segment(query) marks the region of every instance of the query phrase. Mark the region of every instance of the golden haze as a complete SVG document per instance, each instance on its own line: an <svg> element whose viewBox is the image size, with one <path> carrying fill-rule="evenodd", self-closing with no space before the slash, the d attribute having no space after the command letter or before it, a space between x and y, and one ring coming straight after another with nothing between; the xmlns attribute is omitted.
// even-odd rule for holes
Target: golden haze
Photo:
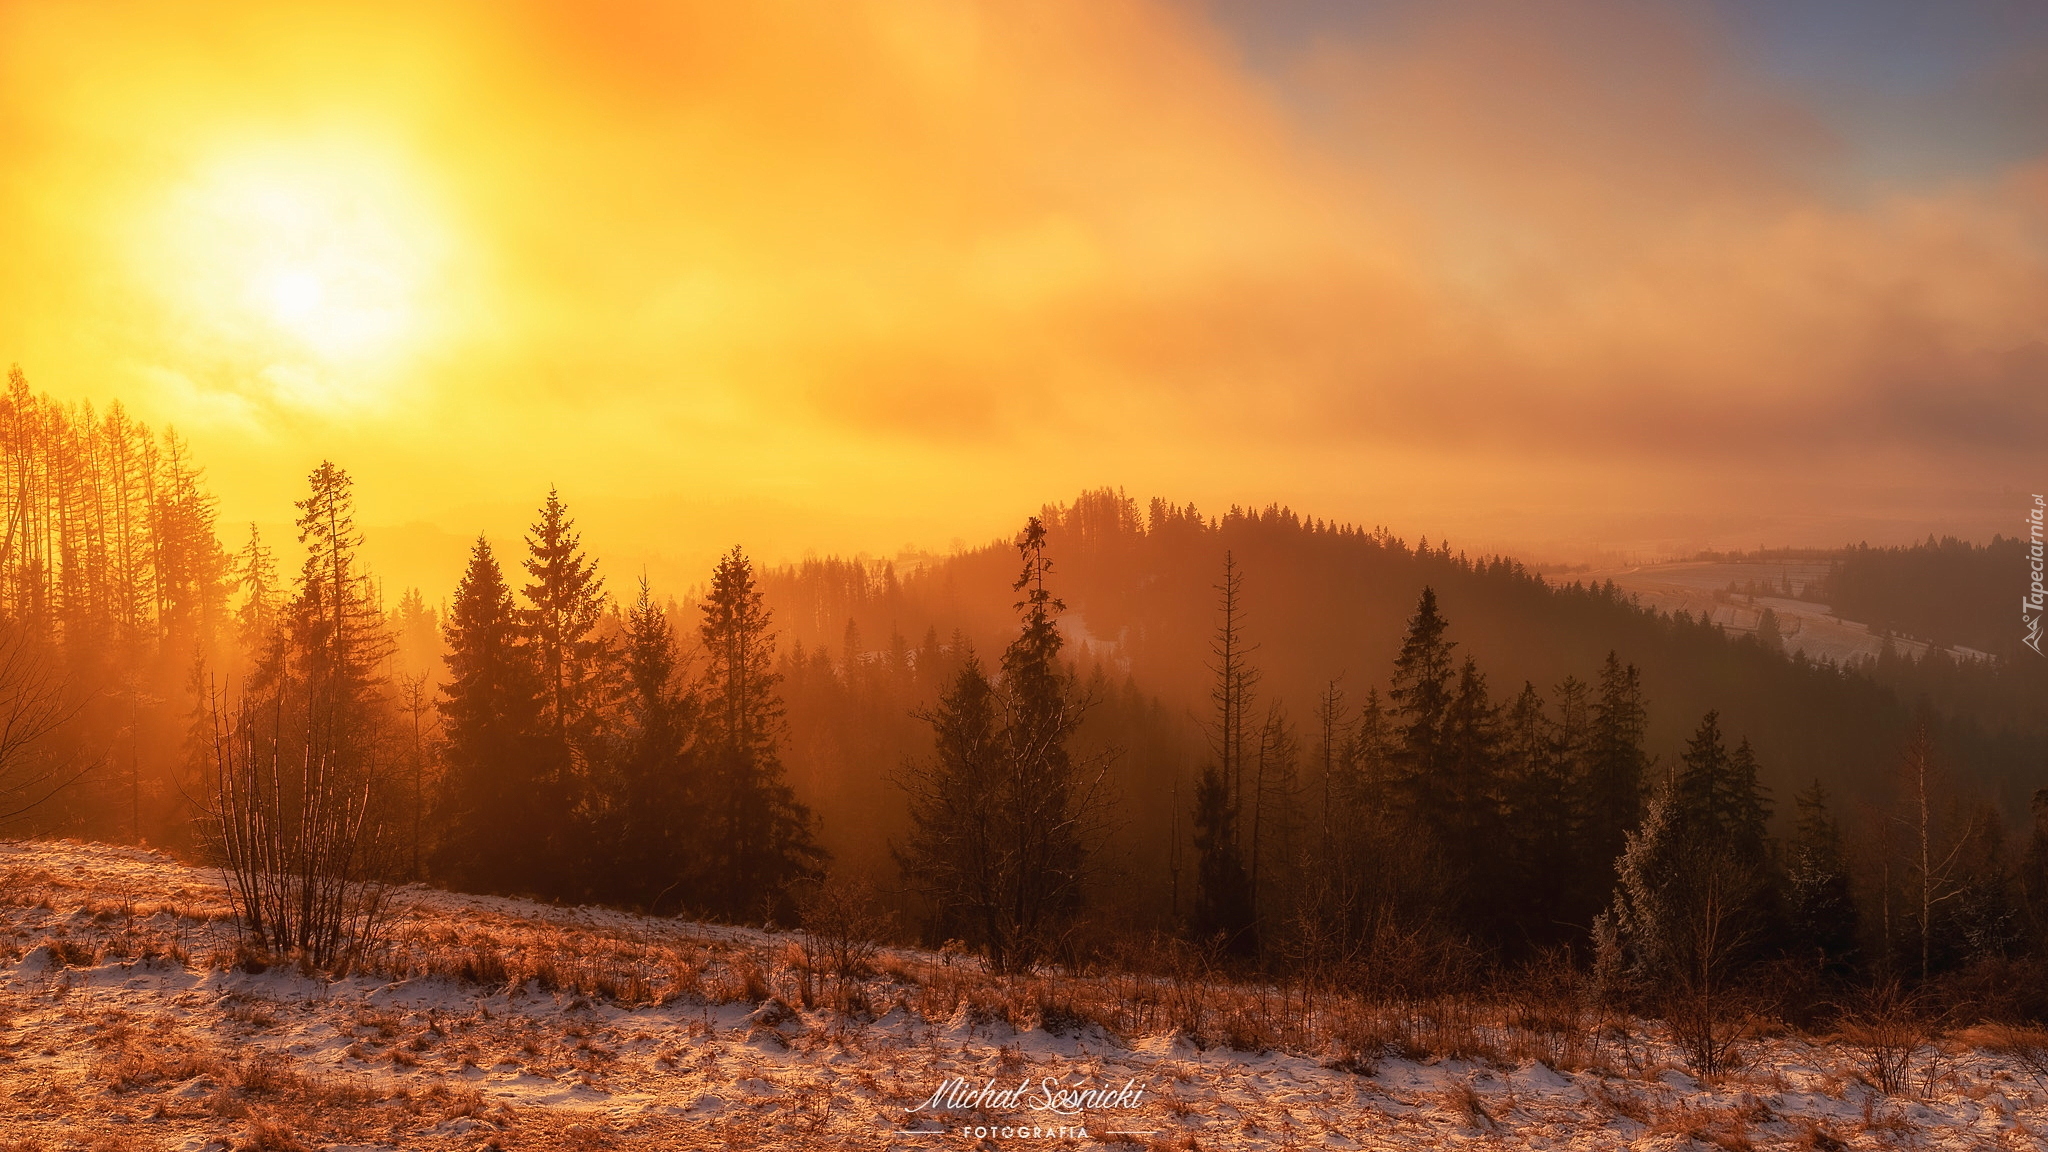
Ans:
<svg viewBox="0 0 2048 1152"><path fill-rule="evenodd" d="M1838 542L2005 528L1999 491L2042 453L2023 433L2041 414L2048 168L2041 161L1914 184L1844 183L1828 131L1795 100L1748 73L1713 28L1631 5L1442 10L1371 40L1317 39L1276 70L1255 68L1199 10L1160 3L1056 4L7 4L1 8L0 353L57 395L123 400L145 420L176 424L208 466L231 541L239 521L283 522L310 466L329 455L352 470L380 569L438 594L451 585L468 534L515 534L553 481L610 569L686 582L735 539L765 558L994 537L1041 501L1104 483L1215 507L1280 500L1307 511L1562 558L1608 549Z"/></svg>

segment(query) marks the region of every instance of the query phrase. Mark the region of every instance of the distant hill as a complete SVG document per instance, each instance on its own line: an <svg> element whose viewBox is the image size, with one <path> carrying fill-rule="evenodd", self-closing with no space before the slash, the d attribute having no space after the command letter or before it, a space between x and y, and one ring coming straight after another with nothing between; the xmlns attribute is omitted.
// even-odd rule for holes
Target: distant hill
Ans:
<svg viewBox="0 0 2048 1152"><path fill-rule="evenodd" d="M1121 493L1104 489L1044 510L1071 656L1156 712L1149 734L1101 733L1126 749L1124 772L1143 801L1144 825L1169 819L1157 791L1174 772L1190 772L1203 756L1210 638L1217 621L1216 586L1228 552L1244 576L1245 630L1257 649L1261 702L1279 700L1308 737L1318 694L1334 679L1354 703L1385 680L1422 587L1435 587L1458 651L1476 658L1497 701L1531 683L1546 691L1569 675L1589 681L1609 651L1641 668L1650 711L1649 748L1669 763L1705 712L1718 709L1726 732L1753 740L1781 810L1795 790L1817 778L1846 801L1880 798L1919 708L1924 708L1943 757L2017 817L2048 771L2048 674L2033 664L2008 660L1995 667L1962 667L1940 655L1918 661L1901 654L1850 666L1791 655L1765 640L1694 615L1647 610L1614 584L1555 583L1508 558L1465 556L1443 541L1408 542L1384 530L1334 524L1278 507L1210 515L1155 499L1143 508ZM923 645L945 649L956 630L987 657L1000 650L1013 624L1015 552L999 542L898 574L890 566L819 560L774 571L763 582L785 636L816 659L842 651L850 634L871 663L909 662ZM1901 603L1994 562L2009 541L1986 548L1941 546L1920 582L1873 580L1866 575L1920 562L1913 551L1854 550L1827 569L1830 585L1873 603ZM885 792L886 761L922 751L920 726L899 720L920 702L908 687L863 723L892 726L891 739L835 739L849 759L792 766L836 791ZM889 825L879 805L875 837ZM796 698L792 726L807 713Z"/></svg>

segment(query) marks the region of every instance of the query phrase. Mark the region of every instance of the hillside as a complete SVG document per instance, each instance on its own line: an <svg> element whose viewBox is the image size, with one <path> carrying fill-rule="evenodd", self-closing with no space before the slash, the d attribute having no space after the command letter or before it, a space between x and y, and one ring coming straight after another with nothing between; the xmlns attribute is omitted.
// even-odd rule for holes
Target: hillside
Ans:
<svg viewBox="0 0 2048 1152"><path fill-rule="evenodd" d="M1159 1149L1416 1148L1478 1141L1495 1148L2025 1148L2048 1128L2048 1036L1982 1027L1909 1051L1909 1089L1887 1096L1867 1084L1868 1049L1778 1028L1749 1039L1739 1071L1706 1085L1681 1072L1664 1037L1640 1021L1608 1018L1554 989L1533 1002L1416 1003L1321 996L1304 1005L1265 989L1106 972L999 981L958 956L889 949L844 978L805 968L803 937L408 887L387 946L354 974L330 980L269 968L238 952L215 877L156 853L87 843L0 843L0 1091L0 1147L16 1152L68 1149L253 1149L918 1148L953 1142L921 1108L949 1079L1031 1085L1021 1108L949 1113L946 1124L994 1128L993 1146L1075 1147L1098 1140ZM1029 1107L1049 1078L1056 1086L1142 1089L1133 1107L1095 1108L1059 1123L1086 1127L1090 1139L1019 1137L1002 1129L1047 1122Z"/></svg>
<svg viewBox="0 0 2048 1152"><path fill-rule="evenodd" d="M1464 556L1448 542L1326 522L1282 508L1232 509L1216 515L1154 499L1147 506L1105 489L1043 509L1070 658L1099 676L1092 741L1121 751L1114 773L1126 825L1119 839L1128 877L1150 887L1143 907L1164 904L1174 796L1182 809L1208 748L1216 595L1227 555L1243 578L1243 625L1258 673L1256 715L1276 704L1295 731L1304 762L1316 758L1318 700L1333 681L1353 715L1369 689L1385 694L1393 661L1422 589L1436 590L1458 658L1474 657L1494 701L1506 703L1526 682L1547 693L1569 676L1589 682L1609 652L1640 669L1648 713L1647 750L1671 765L1705 712L1718 711L1727 732L1754 742L1763 781L1783 813L1794 794L1817 779L1846 805L1885 805L1909 731L1923 717L1957 778L2020 824L2048 756L2048 661L1959 661L1906 640L1888 651L1866 625L1827 617L1817 604L1787 598L1785 637L1774 645L1755 636L1755 611L1738 611L1713 596L1741 568L1779 580L1785 567L1726 564L1672 592L1661 582L1575 575L1542 577L1511 558ZM889 781L904 757L929 752L929 732L910 715L933 701L937 683L917 670L959 637L990 658L1014 628L1015 548L1000 542L898 571L892 566L820 559L764 573L763 585L785 648L792 779L825 820L824 836L839 857L860 867L887 868L886 840L902 833L901 794ZM1802 578L1817 582L1833 569L1817 563Z"/></svg>

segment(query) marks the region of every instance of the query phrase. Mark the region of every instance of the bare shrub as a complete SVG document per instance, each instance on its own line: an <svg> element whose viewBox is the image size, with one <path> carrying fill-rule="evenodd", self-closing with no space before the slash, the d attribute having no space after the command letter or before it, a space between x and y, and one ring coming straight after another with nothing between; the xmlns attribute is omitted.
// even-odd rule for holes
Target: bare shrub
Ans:
<svg viewBox="0 0 2048 1152"><path fill-rule="evenodd" d="M247 703L231 717L217 697L210 701L214 760L211 831L237 922L247 942L298 959L309 967L344 971L372 946L383 926L386 890L378 865L382 827L374 817L371 781L342 770L336 750L305 739L294 749L282 717L260 716Z"/></svg>
<svg viewBox="0 0 2048 1152"><path fill-rule="evenodd" d="M1930 1040L1930 1028L1915 995L1904 991L1895 979L1871 986L1845 1008L1837 1030L1840 1040L1856 1053L1864 1078L1885 1095L1897 1095L1906 1089L1911 1060Z"/></svg>
<svg viewBox="0 0 2048 1152"><path fill-rule="evenodd" d="M1593 1025L1594 991L1588 979L1573 965L1568 954L1560 948L1540 955L1505 982L1498 993L1508 1036L1507 1054L1514 1058L1536 1060L1556 1070L1575 1070L1589 1063Z"/></svg>
<svg viewBox="0 0 2048 1152"><path fill-rule="evenodd" d="M21 620L0 621L0 826L22 817L86 776L96 765L57 751L48 737L80 712L85 700L69 689L55 668L51 650Z"/></svg>
<svg viewBox="0 0 2048 1152"><path fill-rule="evenodd" d="M873 887L866 878L835 873L803 884L796 894L796 905L803 932L802 945L808 967L842 977L857 978L873 974L872 962L882 940L892 932L895 916L878 908Z"/></svg>

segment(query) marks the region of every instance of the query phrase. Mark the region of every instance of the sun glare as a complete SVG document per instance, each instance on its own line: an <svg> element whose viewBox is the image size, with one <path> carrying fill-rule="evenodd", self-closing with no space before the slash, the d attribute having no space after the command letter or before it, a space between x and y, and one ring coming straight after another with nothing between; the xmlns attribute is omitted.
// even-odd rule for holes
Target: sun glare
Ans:
<svg viewBox="0 0 2048 1152"><path fill-rule="evenodd" d="M231 155L203 168L174 198L168 239L181 258L163 263L170 279L163 286L189 320L214 337L226 336L257 359L335 369L359 369L391 362L429 337L432 285L447 249L444 232L401 166L386 157L317 149L272 148Z"/></svg>

